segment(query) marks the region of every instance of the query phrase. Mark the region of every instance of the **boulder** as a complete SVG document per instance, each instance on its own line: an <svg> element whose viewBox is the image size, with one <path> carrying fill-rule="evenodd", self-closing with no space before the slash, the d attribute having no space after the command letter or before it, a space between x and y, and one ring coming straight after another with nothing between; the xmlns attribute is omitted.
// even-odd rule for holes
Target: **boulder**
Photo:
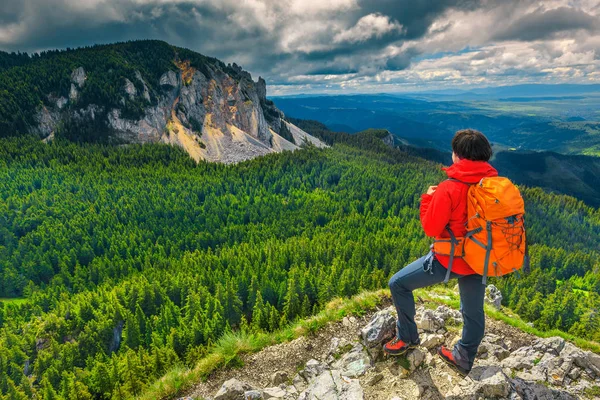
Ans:
<svg viewBox="0 0 600 400"><path fill-rule="evenodd" d="M535 349L531 346L525 346L516 350L510 354L510 356L501 361L501 367L517 370L530 369L534 367L541 359L544 353Z"/></svg>
<svg viewBox="0 0 600 400"><path fill-rule="evenodd" d="M371 360L366 350L363 345L358 344L353 347L351 351L345 354L341 359L334 363L333 368L340 370L342 376L353 378L361 376L371 367Z"/></svg>
<svg viewBox="0 0 600 400"><path fill-rule="evenodd" d="M443 335L439 334L435 334L427 333L422 335L421 336L421 346L427 349L433 349L438 347L443 344L445 339Z"/></svg>
<svg viewBox="0 0 600 400"><path fill-rule="evenodd" d="M461 312L457 310L450 308L446 306L440 306L435 310L435 314L445 322L450 323L456 325L462 324L463 320Z"/></svg>
<svg viewBox="0 0 600 400"><path fill-rule="evenodd" d="M537 365L536 368L543 370L547 373L547 378L548 382L558 386L565 384L565 379L574 367L574 359L571 357L567 357L557 356L559 357L554 357L544 362Z"/></svg>
<svg viewBox="0 0 600 400"><path fill-rule="evenodd" d="M264 400L273 399L294 400L297 393L294 388L293 393L289 392L283 384L282 387L273 387L267 388L262 391L262 396Z"/></svg>
<svg viewBox="0 0 600 400"><path fill-rule="evenodd" d="M271 384L274 386L278 386L282 384L286 384L288 382L289 378L286 372L282 371L276 371L271 377Z"/></svg>
<svg viewBox="0 0 600 400"><path fill-rule="evenodd" d="M478 358L483 359L487 359L491 361L501 361L509 357L511 353L501 337L493 334L488 334L484 336L484 337L478 349Z"/></svg>
<svg viewBox="0 0 600 400"><path fill-rule="evenodd" d="M586 358L587 364L591 370L595 373L596 377L600 378L600 356L596 354L591 352L587 352L586 354Z"/></svg>
<svg viewBox="0 0 600 400"><path fill-rule="evenodd" d="M308 384L306 380L299 374L298 374L293 378L292 383L295 389L300 392L304 391L307 388Z"/></svg>
<svg viewBox="0 0 600 400"><path fill-rule="evenodd" d="M303 370L299 372L299 375L308 383L313 379L320 375L326 368L322 363L314 359L310 359L306 364Z"/></svg>
<svg viewBox="0 0 600 400"><path fill-rule="evenodd" d="M417 348L408 353L406 357L408 361L409 366L409 370L412 372L416 370L425 360L426 357L424 352Z"/></svg>
<svg viewBox="0 0 600 400"><path fill-rule="evenodd" d="M342 376L339 370L326 370L317 377L315 379L306 390L301 393L297 400L360 400L364 399L364 393L362 387L357 379L349 379Z"/></svg>
<svg viewBox="0 0 600 400"><path fill-rule="evenodd" d="M536 339L533 343L532 347L536 350L543 353L550 353L558 356L564 347L566 342L563 338L555 336L556 337L544 338Z"/></svg>
<svg viewBox="0 0 600 400"><path fill-rule="evenodd" d="M439 316L434 310L424 309L426 308L420 308L417 312L415 316L415 321L418 328L423 330L427 332L436 332L445 326L444 319Z"/></svg>
<svg viewBox="0 0 600 400"><path fill-rule="evenodd" d="M574 400L578 398L563 390L557 390L549 388L542 384L536 382L528 381L519 378L515 378L511 382L516 393L524 400Z"/></svg>
<svg viewBox="0 0 600 400"><path fill-rule="evenodd" d="M467 379L462 380L458 385L453 388L449 395L450 398L473 399L477 399L481 397L486 398L504 398L508 397L511 390L511 384L510 380L504 373L500 367L496 366L490 366L486 367L480 366L472 369Z"/></svg>
<svg viewBox="0 0 600 400"><path fill-rule="evenodd" d="M256 390L249 390L251 391L246 391L244 394L244 399L247 400L259 400L263 399L262 393L260 391Z"/></svg>
<svg viewBox="0 0 600 400"><path fill-rule="evenodd" d="M245 393L252 390L251 386L237 379L233 378L223 383L221 387L214 397L214 400L245 400Z"/></svg>
<svg viewBox="0 0 600 400"><path fill-rule="evenodd" d="M383 343L393 338L396 333L396 317L392 306L376 313L372 318L368 325L367 325L361 330L361 334L364 345L369 349L377 347L381 347Z"/></svg>
<svg viewBox="0 0 600 400"><path fill-rule="evenodd" d="M501 307L502 296L501 292L498 288L493 285L489 284L491 285L487 285L484 299L486 303L487 303L499 310Z"/></svg>

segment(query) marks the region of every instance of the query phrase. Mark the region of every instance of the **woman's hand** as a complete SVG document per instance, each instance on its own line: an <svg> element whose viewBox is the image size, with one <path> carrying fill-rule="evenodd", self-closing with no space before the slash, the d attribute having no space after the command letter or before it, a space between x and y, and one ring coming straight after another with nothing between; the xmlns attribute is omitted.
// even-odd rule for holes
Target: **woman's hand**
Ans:
<svg viewBox="0 0 600 400"><path fill-rule="evenodd" d="M430 186L427 191L428 196L429 195L432 195L436 190L437 189L437 185L433 186Z"/></svg>

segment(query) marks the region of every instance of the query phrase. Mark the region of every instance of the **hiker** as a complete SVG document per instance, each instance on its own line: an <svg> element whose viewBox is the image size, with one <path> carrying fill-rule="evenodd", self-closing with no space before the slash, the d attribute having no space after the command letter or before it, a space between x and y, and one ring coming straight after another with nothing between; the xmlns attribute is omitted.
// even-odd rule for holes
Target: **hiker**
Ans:
<svg viewBox="0 0 600 400"><path fill-rule="evenodd" d="M486 137L479 131L467 129L456 132L452 142L452 166L443 168L449 179L429 188L421 197L420 218L425 234L436 239L431 252L400 270L389 280L389 285L398 316L396 337L384 345L384 351L391 355L401 355L420 344L419 336L414 319L415 309L413 290L444 282L456 278L459 286L461 310L464 322L462 337L452 350L443 346L437 351L443 360L460 373L465 376L470 372L480 343L483 338L485 322L484 309L485 279L488 273L489 252L485 258L485 272L476 273L471 267L475 264L481 268L483 261L469 264L465 261L467 226L468 219L479 217L482 211L468 215L468 211L472 211L468 205L471 185L482 186L483 178L495 177L499 174L488 162L492 155L492 148ZM503 229L501 234L513 228L509 223L520 219L520 225L516 227L516 234L509 235L519 240L514 247L509 243L510 251L524 249L524 229L522 223L523 210L520 215L510 215L507 222L499 222L509 228ZM517 203L512 209L522 210L522 200L517 188L505 178L493 178L507 187L495 187L490 190L512 193L511 201ZM490 234L482 239L490 238L490 249L492 240L491 223L483 220L483 227L472 233ZM494 259L489 275L498 276L506 272L497 271L499 260ZM438 250L444 244L451 244L453 249L445 252ZM453 243L465 245L460 250ZM496 232L493 239L498 243ZM485 255L486 247L480 252ZM519 260L523 261L523 251Z"/></svg>

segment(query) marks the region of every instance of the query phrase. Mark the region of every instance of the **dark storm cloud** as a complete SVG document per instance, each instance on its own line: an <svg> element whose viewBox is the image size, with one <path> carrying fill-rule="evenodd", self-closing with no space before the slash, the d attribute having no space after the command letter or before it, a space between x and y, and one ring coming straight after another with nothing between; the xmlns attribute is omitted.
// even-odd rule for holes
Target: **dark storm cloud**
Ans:
<svg viewBox="0 0 600 400"><path fill-rule="evenodd" d="M338 66L333 65L329 66L320 67L307 71L307 74L312 75L336 75L355 74L359 72L359 68L352 68L345 66Z"/></svg>
<svg viewBox="0 0 600 400"><path fill-rule="evenodd" d="M600 18L589 14L583 11L566 7L559 8L545 11L539 9L524 16L515 21L506 28L497 33L493 38L499 40L520 40L529 41L548 38L561 32L576 30L586 30L591 31L600 29Z"/></svg>
<svg viewBox="0 0 600 400"><path fill-rule="evenodd" d="M197 1L170 3L151 2L140 4L124 0L117 0L100 3L95 7L78 7L65 0L51 0L42 2L6 0L0 15L0 21L28 24L23 32L2 42L0 36L0 46L5 50L36 50L50 48L61 48L142 38L160 38L223 58L250 49L257 52L256 65L265 64L263 49L272 52L278 50L277 32L269 32L256 25L237 26L228 19L232 8L219 6L218 1ZM340 42L328 49L311 51L301 55L302 59L309 61L329 60L340 55L349 55L379 50L396 41L403 39L413 39L423 35L434 18L450 7L472 7L477 1L447 0L436 2L422 0L410 1L384 0L380 1L361 1L356 9L341 17L349 28L369 13L389 17L391 22L398 22L405 27L405 31L394 31L353 43ZM320 40L325 43L331 43L332 35L324 35Z"/></svg>
<svg viewBox="0 0 600 400"><path fill-rule="evenodd" d="M393 71L401 70L405 69L409 67L414 57L418 56L421 52L417 49L413 47L408 49L401 53L388 59L386 63L386 69Z"/></svg>
<svg viewBox="0 0 600 400"><path fill-rule="evenodd" d="M0 23L4 24L7 23L17 22L24 11L24 4L22 1L14 0L3 0L2 9L0 13Z"/></svg>
<svg viewBox="0 0 600 400"><path fill-rule="evenodd" d="M373 82L418 79L444 80L456 75L485 77L515 68L526 72L552 68L542 59L559 58L570 51L572 60L563 61L570 65L582 65L600 55L600 40L590 32L598 32L600 8L591 0L553 0L551 10L546 2L537 0L330 0L325 2L313 0L149 0L4 0L0 13L0 50L35 51L138 39L160 39L229 62L235 62L251 72L279 85L324 85L339 78L361 84L369 79ZM570 38L578 32L588 32L588 36L578 36L577 49L554 45L548 38ZM526 44L535 55L530 57L522 48L510 47L514 41ZM529 65L518 67L519 60L530 59ZM587 64L587 71L596 71ZM583 58L585 51L592 55Z"/></svg>
<svg viewBox="0 0 600 400"><path fill-rule="evenodd" d="M406 39L416 39L422 37L427 31L435 19L450 9L467 10L473 10L481 7L482 0L441 0L437 1L425 0L381 0L377 1L367 0L360 0L361 10L366 13L371 12L379 12L396 20L406 28Z"/></svg>
<svg viewBox="0 0 600 400"><path fill-rule="evenodd" d="M224 43L240 39L243 32L223 28L223 21L227 19L228 14L215 9L209 5L202 5L191 3L133 5L127 1L118 1L108 2L112 7L100 3L97 8L80 10L69 6L68 2L52 0L36 5L33 11L30 7L30 14L21 16L21 22L29 24L26 29L14 42L1 46L13 50L32 50L50 48L62 48L93 44L99 42L109 42L148 38L156 38L168 41L172 40L197 45L216 40L219 35ZM245 32L251 34L256 32Z"/></svg>

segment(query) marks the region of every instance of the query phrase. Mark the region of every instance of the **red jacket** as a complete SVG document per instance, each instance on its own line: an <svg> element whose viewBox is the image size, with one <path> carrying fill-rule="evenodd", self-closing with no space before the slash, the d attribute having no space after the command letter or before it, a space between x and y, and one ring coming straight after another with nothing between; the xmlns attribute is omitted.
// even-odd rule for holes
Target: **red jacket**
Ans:
<svg viewBox="0 0 600 400"><path fill-rule="evenodd" d="M466 235L467 209L467 193L469 186L460 182L445 180L439 184L433 195L423 194L421 198L420 217L425 234L430 237L441 238L446 238L450 236L446 229L448 225L456 237L460 237ZM498 176L497 171L487 162L462 159L449 167L443 168L449 178L453 178L468 183L477 183L484 177ZM452 272L463 275L476 274L462 258L455 258L452 267ZM436 259L447 269L449 261L449 256L436 255Z"/></svg>

